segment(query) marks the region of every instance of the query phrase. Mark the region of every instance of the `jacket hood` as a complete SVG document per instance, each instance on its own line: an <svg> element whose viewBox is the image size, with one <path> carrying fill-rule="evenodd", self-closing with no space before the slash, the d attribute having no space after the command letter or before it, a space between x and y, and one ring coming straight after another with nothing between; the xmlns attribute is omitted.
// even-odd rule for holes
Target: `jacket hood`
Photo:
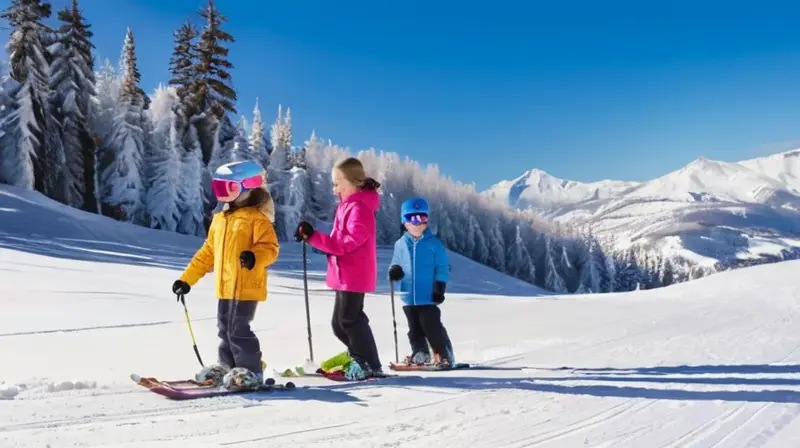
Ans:
<svg viewBox="0 0 800 448"><path fill-rule="evenodd" d="M275 219L275 208L274 201L270 193L266 188L263 187L257 190L252 190L246 202L235 208L240 208L249 206L257 209L269 219L269 221L274 223ZM226 212L231 210L231 203L224 203L218 211Z"/></svg>
<svg viewBox="0 0 800 448"><path fill-rule="evenodd" d="M361 189L346 199L343 203L357 201L362 203L366 205L373 213L377 212L380 206L380 196L376 190L368 189Z"/></svg>

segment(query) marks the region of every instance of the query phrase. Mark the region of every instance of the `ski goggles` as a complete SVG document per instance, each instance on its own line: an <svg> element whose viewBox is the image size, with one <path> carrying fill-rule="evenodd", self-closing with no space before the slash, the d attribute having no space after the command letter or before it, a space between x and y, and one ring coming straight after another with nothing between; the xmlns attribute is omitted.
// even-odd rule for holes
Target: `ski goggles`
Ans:
<svg viewBox="0 0 800 448"><path fill-rule="evenodd" d="M212 191L219 202L231 202L237 198L244 190L257 188L262 186L263 179L261 175L257 175L241 180L212 179L211 183Z"/></svg>
<svg viewBox="0 0 800 448"><path fill-rule="evenodd" d="M416 226L422 225L428 223L428 216L424 214L415 214L405 215L405 220L406 222Z"/></svg>

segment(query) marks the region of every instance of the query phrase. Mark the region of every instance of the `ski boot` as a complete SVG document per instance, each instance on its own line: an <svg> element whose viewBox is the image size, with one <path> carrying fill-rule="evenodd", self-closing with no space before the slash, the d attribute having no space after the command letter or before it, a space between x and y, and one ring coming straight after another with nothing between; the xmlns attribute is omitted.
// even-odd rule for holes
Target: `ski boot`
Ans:
<svg viewBox="0 0 800 448"><path fill-rule="evenodd" d="M435 367L442 368L448 368L453 365L447 357L442 357L439 353L434 353L433 358L430 364Z"/></svg>
<svg viewBox="0 0 800 448"><path fill-rule="evenodd" d="M222 384L226 389L233 390L257 390L264 384L263 373L255 373L245 368L237 367L232 369L223 377Z"/></svg>
<svg viewBox="0 0 800 448"><path fill-rule="evenodd" d="M429 353L422 351L418 351L405 357L404 362L407 365L415 365L419 366L429 364L431 361L431 357Z"/></svg>
<svg viewBox="0 0 800 448"><path fill-rule="evenodd" d="M352 360L345 368L345 377L351 380L361 380L372 377L379 377L383 376L383 372L381 366L374 368L367 362L360 358L351 356Z"/></svg>
<svg viewBox="0 0 800 448"><path fill-rule="evenodd" d="M218 386L222 384L223 378L231 369L227 366L223 364L215 364L215 365L203 367L195 376L195 380L205 385L209 385Z"/></svg>

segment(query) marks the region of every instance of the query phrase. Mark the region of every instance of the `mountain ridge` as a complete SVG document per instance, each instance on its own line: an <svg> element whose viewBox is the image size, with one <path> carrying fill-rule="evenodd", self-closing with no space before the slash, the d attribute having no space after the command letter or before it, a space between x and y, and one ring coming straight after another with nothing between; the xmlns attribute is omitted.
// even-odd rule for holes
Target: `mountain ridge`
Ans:
<svg viewBox="0 0 800 448"><path fill-rule="evenodd" d="M540 169L532 169L511 180L501 181L481 192L483 196L517 209L533 213L562 225L587 227L615 251L624 251L636 246L655 248L683 262L685 269L697 264L717 270L749 264L796 258L800 252L800 211L800 148L734 162L714 160L701 156L681 167L656 178L643 182L606 179L595 182L582 182L555 177Z"/></svg>

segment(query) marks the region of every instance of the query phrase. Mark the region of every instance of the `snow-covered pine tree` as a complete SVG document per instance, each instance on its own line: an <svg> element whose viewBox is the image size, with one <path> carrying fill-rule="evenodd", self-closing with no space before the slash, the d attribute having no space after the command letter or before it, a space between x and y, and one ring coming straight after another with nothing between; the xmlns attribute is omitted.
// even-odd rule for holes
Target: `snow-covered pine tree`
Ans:
<svg viewBox="0 0 800 448"><path fill-rule="evenodd" d="M68 42L75 53L75 58L72 62L75 81L79 88L76 97L77 109L85 120L78 126L78 136L82 150L82 157L83 201L81 208L86 211L99 213L96 179L97 135L92 132L91 123L93 116L93 105L97 100L97 93L93 51L95 47L91 41L93 34L80 9L77 0L72 0L71 9L66 9L58 14L59 18L64 24L58 32L63 42ZM69 161L69 152L67 156Z"/></svg>
<svg viewBox="0 0 800 448"><path fill-rule="evenodd" d="M615 282L617 291L632 291L638 289L638 285L641 279L641 274L633 252L631 249L627 249L618 256L617 259L615 273Z"/></svg>
<svg viewBox="0 0 800 448"><path fill-rule="evenodd" d="M536 279L535 267L525 246L521 233L519 224L514 226L515 230L514 238L508 244L506 264L506 271L508 274L534 284Z"/></svg>
<svg viewBox="0 0 800 448"><path fill-rule="evenodd" d="M111 162L102 174L101 183L104 208L108 208L108 213L117 219L139 224L143 222L145 209L143 202L144 195L143 168L143 157L146 151L145 144L146 139L144 123L144 106L145 102L143 92L139 84L140 76L137 65L133 32L128 27L123 46L124 50L120 66L126 70L122 75L119 102L114 121L114 133L111 141L113 154L110 158Z"/></svg>
<svg viewBox="0 0 800 448"><path fill-rule="evenodd" d="M267 130L260 110L258 98L256 98L256 102L253 111L253 120L251 130L249 137L249 148L254 155L252 159L261 164L264 170L268 169L270 162L270 146L268 138L266 134Z"/></svg>
<svg viewBox="0 0 800 448"><path fill-rule="evenodd" d="M19 86L9 75L7 71L7 64L3 63L0 66L0 183L10 184L16 173L19 164L16 158L20 152L16 149L19 143L19 132L17 124L18 117L16 113L17 108L14 98L14 93Z"/></svg>
<svg viewBox="0 0 800 448"><path fill-rule="evenodd" d="M170 231L176 231L181 217L179 207L178 185L181 180L180 163L181 154L185 152L183 148L179 129L178 116L175 111L180 109L179 99L175 88L159 86L156 90L149 112L153 127L153 145L145 160L147 179L146 203L150 227Z"/></svg>
<svg viewBox="0 0 800 448"><path fill-rule="evenodd" d="M675 279L674 266L672 260L667 256L662 256L661 261L659 268L659 283L663 286L667 286L671 285L675 283Z"/></svg>
<svg viewBox="0 0 800 448"><path fill-rule="evenodd" d="M568 291L573 291L578 288L579 279L578 270L571 260L570 253L567 245L571 243L562 232L557 234L562 236L553 237L552 245L558 247L558 268L566 287Z"/></svg>
<svg viewBox="0 0 800 448"><path fill-rule="evenodd" d="M96 75L96 82L97 96L92 109L92 117L90 121L91 131L95 138L97 146L95 161L95 189L97 193L97 209L102 210L102 192L100 188L100 177L113 160L114 154L112 143L112 139L115 132L114 127L114 119L120 91L121 79L116 72L113 64L106 58Z"/></svg>
<svg viewBox="0 0 800 448"><path fill-rule="evenodd" d="M272 170L276 172L288 170L291 166L290 159L292 136L290 110L291 109L287 109L285 118L283 115L283 110L282 105L278 105L278 114L276 120L272 125L270 134L273 151L270 155L270 165Z"/></svg>
<svg viewBox="0 0 800 448"><path fill-rule="evenodd" d="M199 236L205 236L205 211L207 207L206 194L205 174L207 174L202 157L202 153L197 132L194 126L190 126L183 142L184 149L180 161L180 173L178 185L178 191L180 218L177 231L183 234Z"/></svg>
<svg viewBox="0 0 800 448"><path fill-rule="evenodd" d="M46 190L44 155L46 151L46 102L48 98L48 63L45 57L46 51L42 40L43 36L48 30L42 21L50 16L52 11L49 3L38 0L12 0L0 17L8 22L12 30L6 49L10 56L10 75L18 84L13 96L16 107L14 120L18 130L19 143L11 147L16 152L4 155L5 177L9 184L42 192ZM7 169L11 165L15 166L13 170Z"/></svg>
<svg viewBox="0 0 800 448"><path fill-rule="evenodd" d="M544 264L545 272L545 276L544 285L545 289L561 294L568 293L568 290L564 281L564 280L559 272L556 260L562 255L553 244L551 235L545 235L545 260Z"/></svg>
<svg viewBox="0 0 800 448"><path fill-rule="evenodd" d="M287 221L282 215L284 211L283 205L287 204L286 192L292 177L289 171L291 167L290 160L292 137L290 111L288 110L285 118L282 113L282 106L279 105L277 119L272 125L270 134L273 151L270 155L270 164L267 170L268 174L269 188L276 206L275 230L278 235L285 235L290 233L281 228Z"/></svg>
<svg viewBox="0 0 800 448"><path fill-rule="evenodd" d="M330 174L324 166L320 166L317 162L324 157L324 148L322 143L313 130L312 134L308 140L304 142L304 151L306 155L306 171L308 179L308 187L309 189L307 198L309 211L312 223L327 222L332 219L332 213L334 206L334 198L331 192L332 188ZM255 122L252 130L255 132Z"/></svg>
<svg viewBox="0 0 800 448"><path fill-rule="evenodd" d="M505 251L505 242L502 235L500 224L500 220L495 215L494 219L489 219L484 225L487 230L486 234L489 252L487 264L491 267L502 272L506 272Z"/></svg>
<svg viewBox="0 0 800 448"><path fill-rule="evenodd" d="M247 120L243 115L238 121L236 125L236 132L234 136L230 141L235 160L239 161L250 160L254 160L254 156L249 148L249 143L247 135Z"/></svg>
<svg viewBox="0 0 800 448"><path fill-rule="evenodd" d="M278 213L276 213L276 224L275 228L279 240L286 241L293 236L293 230L300 221L312 218L308 199L311 188L310 180L307 173L304 169L297 167L293 167L289 172L289 179L286 190L284 191L282 204L280 204L280 217L283 221L278 224L277 219Z"/></svg>
<svg viewBox="0 0 800 448"><path fill-rule="evenodd" d="M91 59L91 43L87 40L91 35L77 7L77 2L73 1L72 9L66 8L58 13L58 18L63 23L57 31L57 39L50 49L53 59L51 66L49 81L53 96L51 100L53 109L58 113L59 134L50 149L50 153L60 153L63 147L63 153L55 157L56 164L64 158L65 164L57 165L65 167L66 192L65 197L67 203L74 207L95 211L96 203L94 188L94 171L95 143L88 128L91 104L96 94L94 76L91 60L87 61L87 50Z"/></svg>

